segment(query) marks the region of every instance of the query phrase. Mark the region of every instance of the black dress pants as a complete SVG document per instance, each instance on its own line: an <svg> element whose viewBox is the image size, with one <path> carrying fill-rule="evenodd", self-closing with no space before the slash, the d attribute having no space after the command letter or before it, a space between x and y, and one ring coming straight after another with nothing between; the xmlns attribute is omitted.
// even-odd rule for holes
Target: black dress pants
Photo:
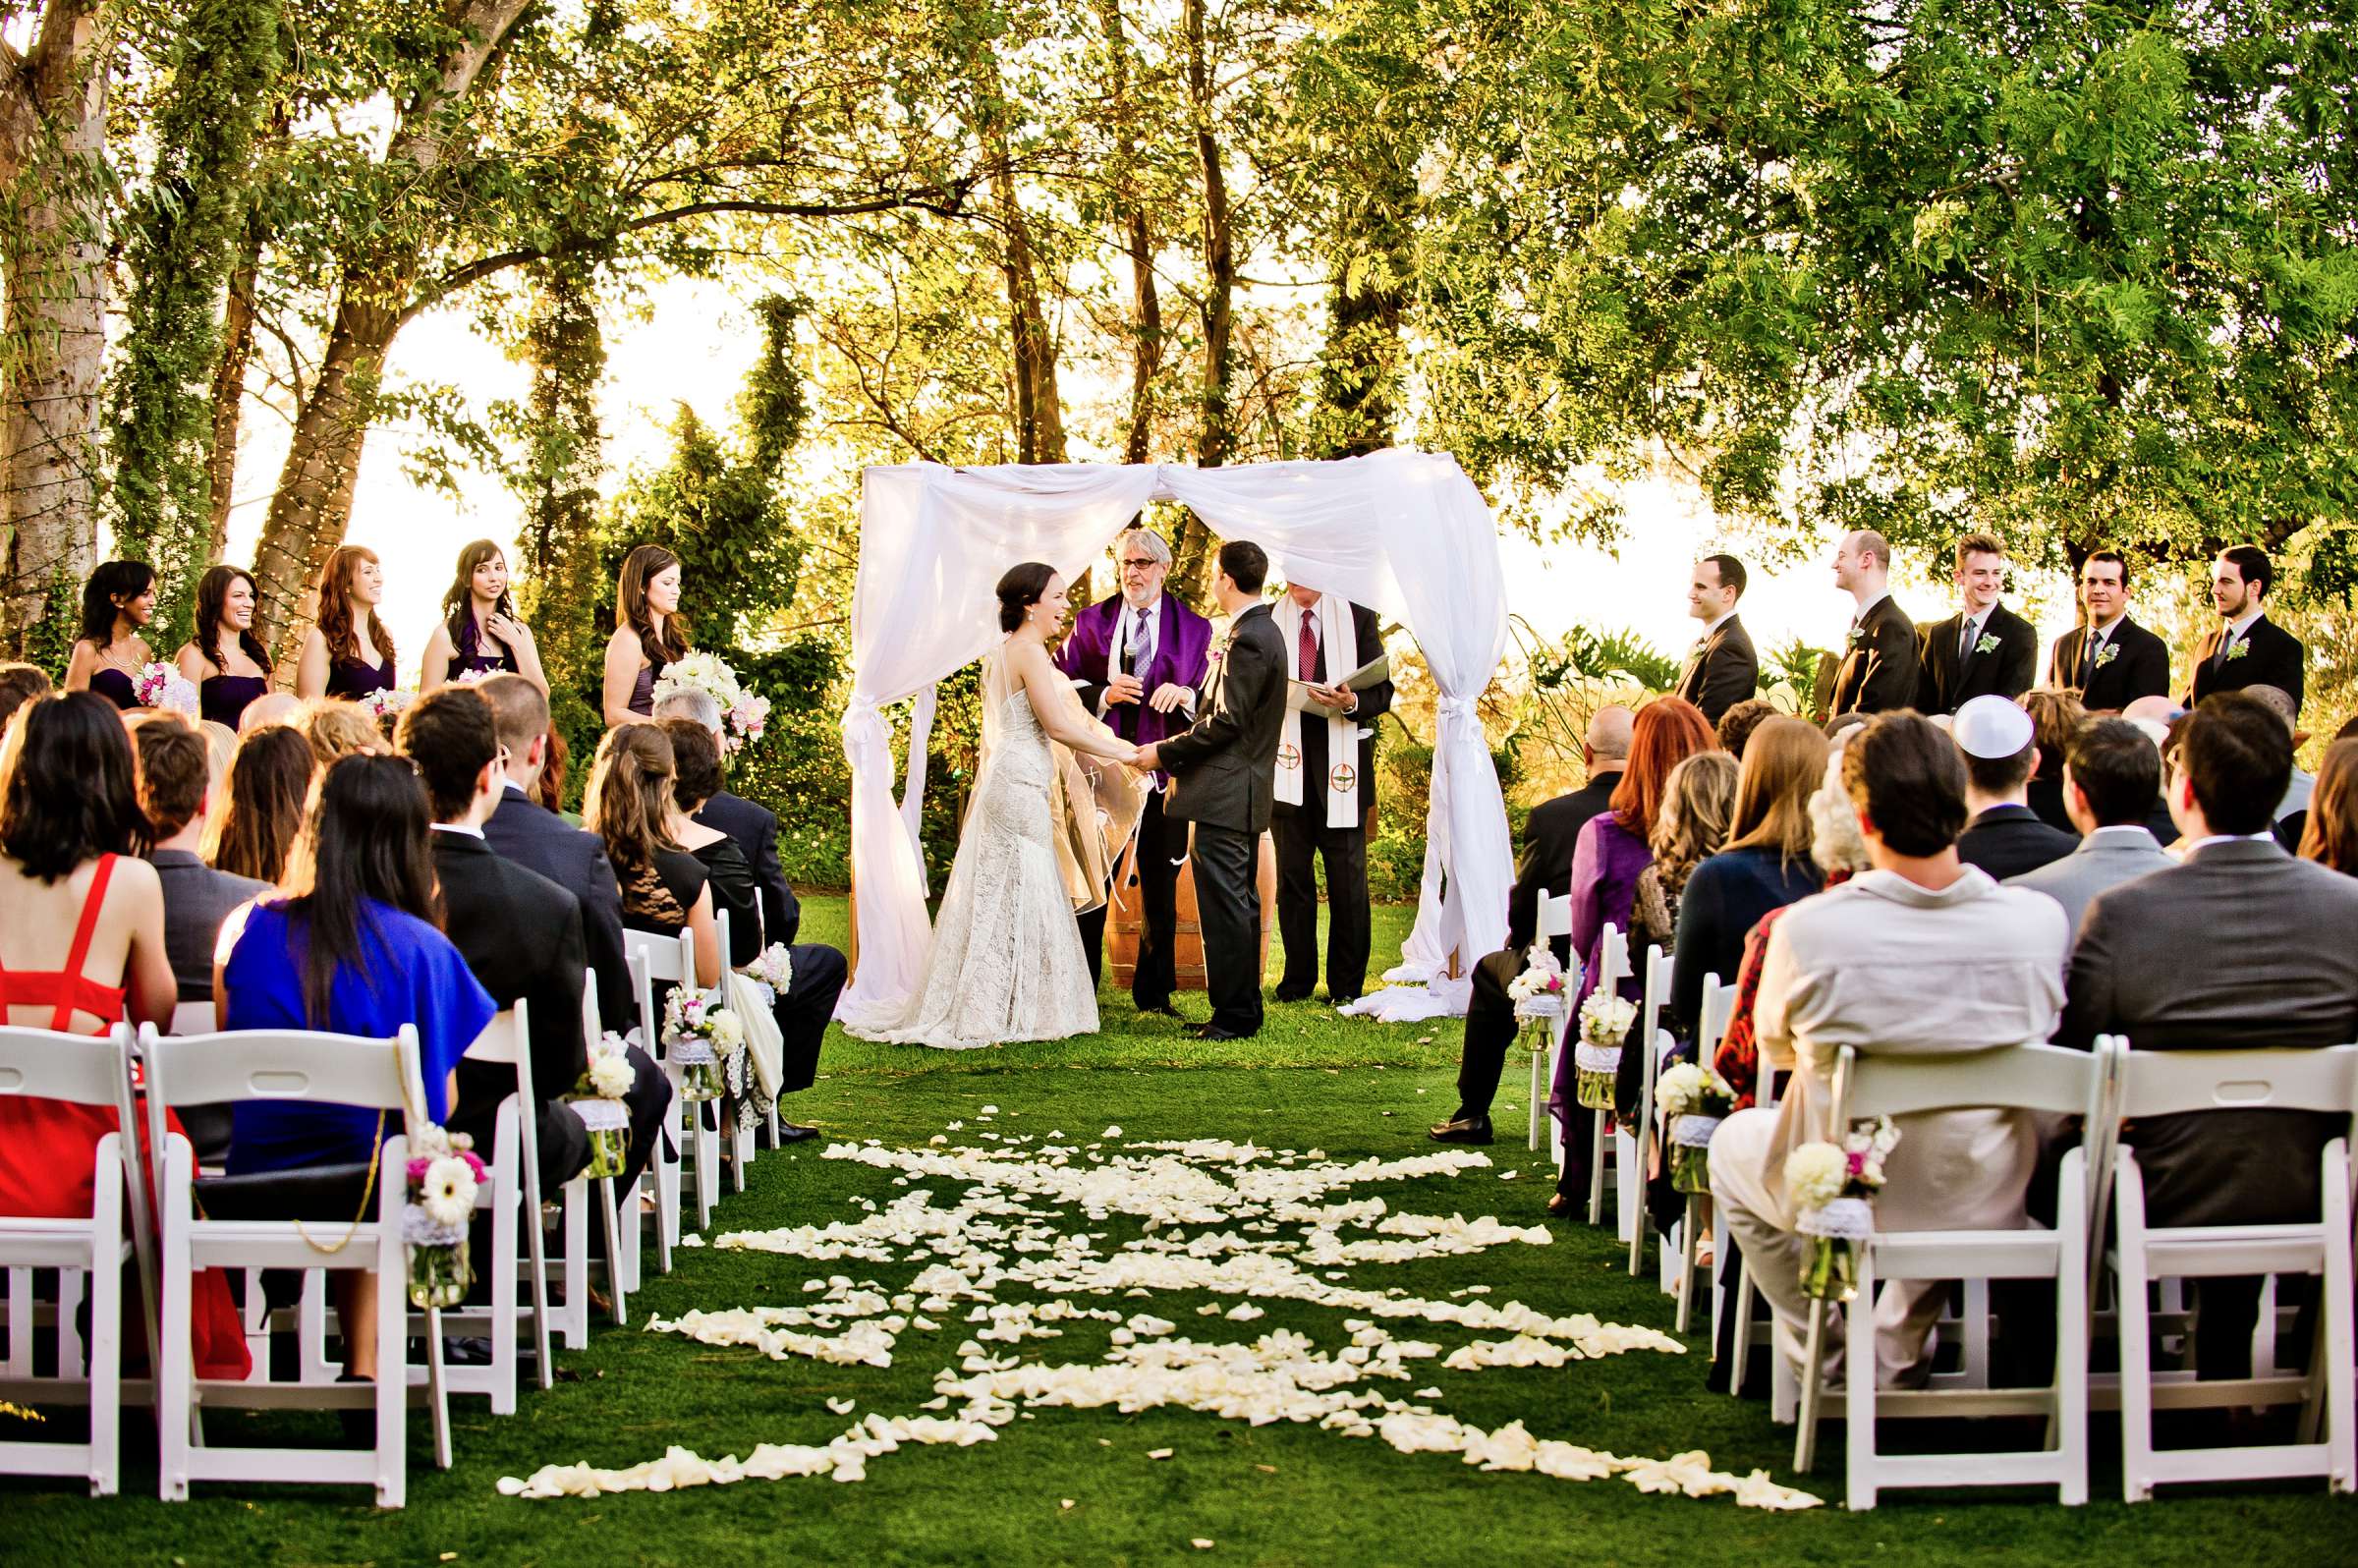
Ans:
<svg viewBox="0 0 2358 1568"><path fill-rule="evenodd" d="M1511 948L1486 956L1476 966L1471 979L1472 991L1465 1020L1458 1084L1458 1104L1454 1119L1488 1118L1501 1078L1506 1054L1519 1030L1507 988L1526 963L1525 950Z"/></svg>
<svg viewBox="0 0 2358 1568"><path fill-rule="evenodd" d="M1139 824L1135 862L1136 887L1115 889L1128 908L1143 905L1144 917L1132 988L1133 1003L1143 1011L1169 1008L1175 986L1176 893L1180 863L1187 853L1184 825L1165 822L1160 792L1149 794ZM1077 917L1094 986L1100 981L1108 905L1104 903Z"/></svg>
<svg viewBox="0 0 2358 1568"><path fill-rule="evenodd" d="M775 1002L772 1015L782 1035L781 1071L778 1092L781 1096L809 1088L813 1083L824 1034L849 974L845 956L833 947L814 944L791 947L792 974L788 991Z"/></svg>
<svg viewBox="0 0 2358 1568"><path fill-rule="evenodd" d="M1364 988L1372 942L1372 922L1367 878L1365 817L1351 828L1326 825L1322 798L1317 804L1276 813L1271 824L1278 877L1277 912L1285 961L1276 991L1283 998L1307 997L1315 987L1319 969L1317 881L1313 856L1323 861L1329 920L1326 977L1328 999L1338 1005L1358 997Z"/></svg>
<svg viewBox="0 0 2358 1568"><path fill-rule="evenodd" d="M1261 978L1261 907L1257 872L1259 834L1244 830L1198 822L1195 830L1193 854L1200 922L1206 953L1207 990L1213 1008L1209 1026L1239 1037L1257 1035L1263 1019Z"/></svg>

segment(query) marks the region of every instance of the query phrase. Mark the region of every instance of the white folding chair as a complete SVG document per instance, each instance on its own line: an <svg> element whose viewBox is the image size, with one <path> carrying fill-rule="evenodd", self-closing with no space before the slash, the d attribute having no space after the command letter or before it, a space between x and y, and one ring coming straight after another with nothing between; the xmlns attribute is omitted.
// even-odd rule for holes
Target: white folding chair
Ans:
<svg viewBox="0 0 2358 1568"><path fill-rule="evenodd" d="M741 1193L745 1190L747 1169L753 1164L755 1140L752 1129L740 1118L733 1118L725 1131L729 1140L731 1152L731 1178L735 1192ZM731 942L730 915L727 910L716 907L714 911L716 937L724 971L730 968ZM753 1082L750 1069L747 1082Z"/></svg>
<svg viewBox="0 0 2358 1568"><path fill-rule="evenodd" d="M7 1331L8 1355L0 1365L0 1396L28 1402L87 1405L87 1441L0 1441L0 1474L85 1477L93 1496L113 1495L119 1488L123 1323L122 1280L125 1262L136 1260L146 1344L154 1345L155 1296L144 1172L130 1086L131 1029L120 1023L102 1037L26 1028L0 1027L0 1098L47 1100L114 1110L119 1131L102 1134L94 1145L90 1215L53 1219L0 1214L0 1264L6 1267L0 1318ZM55 1367L49 1376L35 1375L34 1339L45 1318L55 1331ZM55 1305L35 1303L33 1285L39 1270L56 1271ZM76 1321L85 1281L89 1308L87 1354Z"/></svg>
<svg viewBox="0 0 2358 1568"><path fill-rule="evenodd" d="M656 1173L658 1266L667 1274L672 1268L671 1252L679 1234L682 1206L682 1162L694 1144L700 1231L709 1226L710 1209L717 1197L718 1132L703 1129L702 1114L680 1093L683 1074L670 1049L661 1043L662 1013L653 1000L657 982L696 986L696 958L693 931L685 927L674 938L625 930L626 943L646 1049L662 1061L675 1092L666 1119L672 1134L669 1148L657 1148L652 1166Z"/></svg>
<svg viewBox="0 0 2358 1568"><path fill-rule="evenodd" d="M1600 934L1599 972L1593 991L1613 992L1621 980L1635 972L1631 969L1626 935L1608 922ZM1592 1174L1588 1220L1591 1225L1602 1224L1605 1163L1611 1113L1601 1109L1591 1112ZM1620 1239L1627 1241L1632 1205L1632 1196L1627 1160L1629 1142L1626 1135L1615 1135L1611 1141L1616 1160L1616 1198L1619 1209ZM1643 1041L1642 1018L1631 1028L1624 1049L1630 1041ZM1577 1018L1573 1024L1573 1037L1577 1038Z"/></svg>
<svg viewBox="0 0 2358 1568"><path fill-rule="evenodd" d="M2149 1501L2157 1484L2324 1476L2335 1493L2358 1488L2358 1402L2353 1396L2353 1308L2350 1129L2358 1111L2358 1044L2297 1050L2138 1051L2110 1036L2099 1044L2115 1057L2113 1109L2091 1142L2097 1171L2107 1171L2117 1240L2102 1261L2112 1271L2118 1319L2124 1498ZM2147 1222L2143 1179L2134 1151L2119 1139L2122 1126L2141 1120L2218 1109L2308 1111L2331 1114L2341 1131L2322 1151L2321 1214L2318 1220L2288 1224L2156 1228ZM2147 1287L2158 1280L2309 1273L2322 1281L2317 1340L2308 1374L2280 1373L2271 1365L2255 1365L2249 1379L2161 1381L2151 1369L2152 1325ZM2285 1444L2158 1450L2152 1445L2155 1410L2287 1404L2304 1406L2300 1442ZM2314 1440L2322 1414L2325 1440Z"/></svg>
<svg viewBox="0 0 2358 1568"><path fill-rule="evenodd" d="M530 1290L531 1331L541 1388L552 1385L537 1149L537 1126L532 1074L528 1001L519 997L513 1008L495 1016L465 1053L470 1060L513 1067L517 1089L495 1112L492 1146L484 1161L490 1179L477 1187L476 1207L491 1215L490 1255L477 1263L478 1277L487 1278L489 1303L443 1310L441 1322L448 1333L484 1335L490 1340L492 1360L485 1366L457 1365L445 1371L445 1387L450 1393L486 1394L494 1415L513 1414L517 1400L519 1284ZM529 1279L519 1282L519 1222L529 1257Z"/></svg>
<svg viewBox="0 0 2358 1568"><path fill-rule="evenodd" d="M2088 1497L2088 1183L2084 1150L2068 1151L2060 1171L2054 1228L1877 1231L1861 1242L1857 1293L1846 1315L1847 1493L1853 1510L1873 1508L1881 1488L2054 1484L2062 1504L2081 1505ZM1909 1390L1877 1388L1875 1289L1881 1280L2050 1279L2055 1284L2055 1374L2049 1388L1931 1387ZM1831 1128L1846 1129L1857 1119L1987 1108L2100 1118L2105 1101L2106 1065L2097 1054L2035 1043L1941 1056L1862 1056L1843 1046L1837 1062ZM1955 1417L2045 1414L2053 1447L2004 1452L1889 1455L1877 1451L1877 1419ZM1795 1469L1810 1469L1819 1415L1826 1302L1813 1301L1803 1366Z"/></svg>
<svg viewBox="0 0 2358 1568"><path fill-rule="evenodd" d="M589 1222L594 1185L596 1207L602 1216L606 1246L606 1280L613 1320L618 1325L627 1324L627 1294L636 1283L638 1183L627 1192L617 1192L618 1176L595 1179L578 1173L564 1185L562 1205L563 1257L561 1260L564 1304L551 1312L551 1322L572 1350L588 1344L590 1316ZM594 971L585 971L580 1017L587 1051L604 1037L596 998ZM618 1207L626 1204L634 1222L626 1230L620 1222Z"/></svg>
<svg viewBox="0 0 2358 1568"><path fill-rule="evenodd" d="M1709 1192L1687 1195L1681 1225L1681 1267L1678 1278L1675 1328L1681 1335L1689 1331L1697 1270L1696 1262L1701 1232L1712 1223L1712 1205ZM1708 1075L1713 1072L1716 1052L1732 1014L1733 988L1721 984L1715 974L1707 974L1702 981L1695 1062ZM1709 1289L1715 1305L1711 1315L1710 1358L1716 1360L1716 1289ZM1722 1244L1715 1244L1712 1276L1716 1280L1717 1261L1729 1250Z"/></svg>
<svg viewBox="0 0 2358 1568"><path fill-rule="evenodd" d="M185 1036L213 1033L216 1027L214 1004L209 1000L177 1002L172 1015L168 1033L177 1036Z"/></svg>
<svg viewBox="0 0 2358 1568"><path fill-rule="evenodd" d="M371 1484L379 1507L402 1507L406 1497L407 1265L402 1223L412 1104L423 1108L415 1028L406 1024L392 1039L282 1031L234 1032L188 1037L159 1036L151 1025L140 1028L140 1046L146 1063L146 1115L151 1146L163 1152L157 1203L163 1231L157 1361L160 1494L167 1501L186 1500L193 1479ZM165 1127L170 1106L252 1099L356 1106L384 1112L392 1124L369 1195L374 1205L350 1223L324 1221L315 1237L301 1220L208 1220L196 1213L191 1146ZM377 1380L368 1383L236 1381L194 1378L192 1344L193 1286L201 1268L247 1266L374 1271L376 1292ZM376 1428L372 1448L196 1446L191 1441L198 1403L218 1408L373 1407ZM448 1467L448 1416L440 1375L440 1314L426 1314L430 1372L426 1395L433 1417L437 1462Z"/></svg>
<svg viewBox="0 0 2358 1568"><path fill-rule="evenodd" d="M1655 1110L1655 1086L1672 1042L1667 1031L1660 1029L1659 1020L1668 1000L1670 966L1658 944L1648 945L1642 1003L1625 1051L1635 1045L1641 1052L1639 1063L1640 1099L1635 1131L1618 1135L1616 1156L1627 1154L1620 1189L1630 1254L1629 1270L1633 1278L1641 1272L1651 1217L1644 1200L1652 1150Z"/></svg>
<svg viewBox="0 0 2358 1568"><path fill-rule="evenodd" d="M1536 1152L1546 1147L1560 1160L1560 1148L1552 1146L1560 1134L1552 1134L1553 1122L1545 1105L1552 1092L1554 1074L1572 1022L1569 1000L1572 988L1567 975L1566 1015L1557 1022L1548 1050L1530 1052L1530 1089L1529 1148ZM1556 937L1569 935L1571 924L1571 901L1568 895L1552 897L1544 887L1538 891L1535 907L1535 947L1545 945Z"/></svg>

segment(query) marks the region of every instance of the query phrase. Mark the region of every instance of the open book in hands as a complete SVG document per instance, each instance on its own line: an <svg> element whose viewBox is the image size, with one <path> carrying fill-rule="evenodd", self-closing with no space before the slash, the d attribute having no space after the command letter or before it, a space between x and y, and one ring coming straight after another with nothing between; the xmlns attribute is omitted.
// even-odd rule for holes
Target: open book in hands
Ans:
<svg viewBox="0 0 2358 1568"><path fill-rule="evenodd" d="M1388 680L1390 675L1388 653L1378 653L1376 657L1332 685L1336 688L1351 691L1364 691ZM1319 689L1317 684L1289 678L1287 692L1288 708L1297 711L1313 711L1322 714L1333 712L1314 700L1310 694Z"/></svg>

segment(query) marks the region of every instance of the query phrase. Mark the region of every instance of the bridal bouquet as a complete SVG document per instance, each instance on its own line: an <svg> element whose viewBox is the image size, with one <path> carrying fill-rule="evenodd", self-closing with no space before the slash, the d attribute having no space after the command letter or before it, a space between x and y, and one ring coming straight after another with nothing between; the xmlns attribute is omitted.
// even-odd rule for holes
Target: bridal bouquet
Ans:
<svg viewBox="0 0 2358 1568"><path fill-rule="evenodd" d="M380 723L395 718L417 700L418 693L408 689L387 689L371 692L356 700Z"/></svg>
<svg viewBox="0 0 2358 1568"><path fill-rule="evenodd" d="M1662 1074L1656 1086L1656 1100L1662 1112L1668 1149L1666 1162L1674 1190L1683 1194L1703 1194L1709 1191L1708 1147L1719 1123L1733 1110L1734 1091L1722 1078L1693 1062L1675 1064Z"/></svg>
<svg viewBox="0 0 2358 1568"><path fill-rule="evenodd" d="M1810 1241L1800 1282L1806 1294L1825 1301L1850 1301L1856 1293L1859 1245L1874 1232L1871 1200L1884 1183L1884 1163L1901 1136L1886 1116L1854 1125L1840 1146L1821 1141L1796 1147L1786 1158L1783 1177L1796 1213L1796 1229Z"/></svg>
<svg viewBox="0 0 2358 1568"><path fill-rule="evenodd" d="M618 1176L625 1165L629 1140L628 1116L623 1101L635 1079L622 1037L610 1031L590 1048L587 1071L570 1103L588 1131L591 1158L582 1174L592 1180Z"/></svg>
<svg viewBox="0 0 2358 1568"><path fill-rule="evenodd" d="M727 663L711 652L693 651L664 667L651 692L657 705L668 696L687 690L710 696L722 710L724 723L721 745L724 756L732 756L745 745L761 740L771 705L767 699L745 689Z"/></svg>
<svg viewBox="0 0 2358 1568"><path fill-rule="evenodd" d="M745 1036L742 1024L735 1014L690 984L675 985L666 1002L662 1032L668 1061L680 1068L680 1097L696 1103L718 1097L724 1086L724 1070L727 1060L742 1050Z"/></svg>
<svg viewBox="0 0 2358 1568"><path fill-rule="evenodd" d="M1636 1020L1637 1008L1606 987L1593 992L1582 1005L1579 1017L1580 1040L1575 1053L1577 1103L1587 1109L1610 1110L1621 1052L1628 1034Z"/></svg>
<svg viewBox="0 0 2358 1568"><path fill-rule="evenodd" d="M179 712L193 719L199 713L198 691L174 665L158 661L150 661L142 666L134 681L135 693L140 705Z"/></svg>
<svg viewBox="0 0 2358 1568"><path fill-rule="evenodd" d="M474 1152L469 1135L449 1133L437 1124L418 1125L410 1141L406 1171L407 1201L403 1212L403 1231L408 1250L408 1287L412 1304L421 1309L449 1308L461 1303L472 1280L468 1235L478 1186L485 1178L483 1163Z"/></svg>

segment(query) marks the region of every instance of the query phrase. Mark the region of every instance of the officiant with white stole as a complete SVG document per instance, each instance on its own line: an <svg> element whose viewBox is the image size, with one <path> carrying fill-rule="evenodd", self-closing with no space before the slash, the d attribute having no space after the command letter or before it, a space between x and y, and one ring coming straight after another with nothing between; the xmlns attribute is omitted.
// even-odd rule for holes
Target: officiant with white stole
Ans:
<svg viewBox="0 0 2358 1568"><path fill-rule="evenodd" d="M1134 745L1153 744L1183 732L1192 723L1207 674L1212 626L1208 619L1162 591L1173 554L1161 536L1134 523L1114 542L1120 591L1080 611L1055 659L1059 668L1078 683L1083 705ZM1144 918L1132 989L1134 1004L1142 1011L1176 1015L1170 999L1175 986L1176 885L1188 845L1184 823L1166 830L1159 777L1139 820L1136 863ZM1100 977L1107 904L1102 902L1078 917L1093 982Z"/></svg>
<svg viewBox="0 0 2358 1568"><path fill-rule="evenodd" d="M1272 832L1278 875L1277 914L1285 963L1274 996L1279 1003L1308 998L1318 976L1318 891L1313 855L1323 861L1329 915L1326 978L1329 1003L1338 1006L1357 998L1364 987L1372 941L1365 832L1375 799L1373 722L1389 707L1393 691L1388 675L1354 692L1341 684L1384 653L1375 611L1295 582L1273 611L1303 701L1286 713L1274 779Z"/></svg>

